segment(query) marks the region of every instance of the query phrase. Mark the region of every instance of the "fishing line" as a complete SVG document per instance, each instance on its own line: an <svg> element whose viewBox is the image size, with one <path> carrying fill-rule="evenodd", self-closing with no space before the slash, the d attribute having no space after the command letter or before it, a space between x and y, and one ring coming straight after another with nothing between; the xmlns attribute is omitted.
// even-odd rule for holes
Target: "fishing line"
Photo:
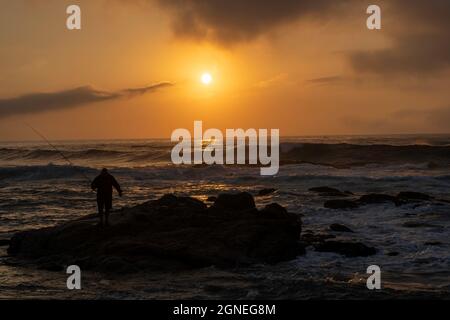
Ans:
<svg viewBox="0 0 450 320"><path fill-rule="evenodd" d="M27 123L23 123L27 126L35 133L41 138L50 146L56 151L57 151L62 158L68 162L70 166L71 166L79 172L86 180L89 184L90 186L91 182L91 179L78 167L67 157L55 146L41 133L36 129L29 124Z"/></svg>

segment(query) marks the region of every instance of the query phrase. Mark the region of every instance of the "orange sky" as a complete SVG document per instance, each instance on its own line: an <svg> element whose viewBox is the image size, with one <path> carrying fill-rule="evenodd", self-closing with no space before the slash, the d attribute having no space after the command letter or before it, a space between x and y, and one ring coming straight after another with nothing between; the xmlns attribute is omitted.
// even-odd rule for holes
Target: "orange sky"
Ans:
<svg viewBox="0 0 450 320"><path fill-rule="evenodd" d="M0 140L37 139L23 123L28 122L43 132L51 139L90 139L169 138L172 131L179 127L192 128L194 120L203 120L205 128L279 128L282 135L429 133L448 133L450 120L449 65L450 57L448 41L448 19L440 17L440 8L424 10L419 1L411 1L412 8L403 11L399 3L381 2L383 25L381 31L368 31L365 25L367 4L363 1L345 1L341 8L319 1L313 6L304 1L284 0L277 3L250 0L244 5L216 0L200 5L194 1L160 0L143 0L130 3L124 0L56 1L18 0L2 3L0 18ZM65 91L89 85L88 95L106 92L109 99L67 106L62 97L51 111L34 104L35 93L46 92L51 97ZM79 4L82 11L82 31L67 31L65 9L70 4ZM166 82L171 84L142 94L122 95L124 89L139 88ZM203 72L210 72L214 82L208 86L202 85L199 80ZM34 113L16 111L22 108L34 108Z"/></svg>

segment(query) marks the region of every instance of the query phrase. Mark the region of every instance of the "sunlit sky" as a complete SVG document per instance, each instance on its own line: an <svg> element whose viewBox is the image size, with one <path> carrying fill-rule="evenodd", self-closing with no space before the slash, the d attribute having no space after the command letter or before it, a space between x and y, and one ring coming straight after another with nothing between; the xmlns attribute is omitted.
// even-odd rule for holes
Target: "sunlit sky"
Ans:
<svg viewBox="0 0 450 320"><path fill-rule="evenodd" d="M344 134L450 133L450 69L449 20L450 2L411 0L404 9L404 1L361 1L351 0L339 2L318 0L250 1L108 0L71 1L59 0L0 0L0 140L21 140L36 139L35 135L24 123L30 123L52 139L101 139L168 138L175 128L193 128L193 120L202 120L205 128L279 128L282 136ZM66 7L71 4L79 4L82 11L82 30L66 30ZM382 30L366 29L366 7L375 2L382 8ZM51 108L36 102L41 97L36 93L47 93L54 103ZM205 74L211 75L210 84L202 81Z"/></svg>

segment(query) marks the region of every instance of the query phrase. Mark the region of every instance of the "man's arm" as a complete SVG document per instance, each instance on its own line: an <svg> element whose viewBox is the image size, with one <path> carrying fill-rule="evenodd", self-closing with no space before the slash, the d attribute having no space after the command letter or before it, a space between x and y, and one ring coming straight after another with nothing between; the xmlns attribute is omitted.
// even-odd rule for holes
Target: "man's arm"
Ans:
<svg viewBox="0 0 450 320"><path fill-rule="evenodd" d="M113 176L112 179L112 184L119 194L119 196L122 196L122 191L120 186L117 181Z"/></svg>
<svg viewBox="0 0 450 320"><path fill-rule="evenodd" d="M97 188L97 177L92 181L91 186L92 190L96 190Z"/></svg>

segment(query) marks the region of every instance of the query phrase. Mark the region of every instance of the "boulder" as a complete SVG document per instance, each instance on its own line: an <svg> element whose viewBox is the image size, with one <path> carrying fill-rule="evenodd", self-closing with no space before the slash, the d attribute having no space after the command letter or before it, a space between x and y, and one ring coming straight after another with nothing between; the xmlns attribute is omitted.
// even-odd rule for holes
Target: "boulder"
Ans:
<svg viewBox="0 0 450 320"><path fill-rule="evenodd" d="M253 196L247 192L240 192L242 193L230 194L219 194L215 202L214 203L214 207L225 209L241 211L239 210L250 210L255 208L255 204Z"/></svg>
<svg viewBox="0 0 450 320"><path fill-rule="evenodd" d="M271 204L258 211L250 194L221 194L213 206L208 208L203 202L193 198L170 195L113 213L110 218L110 226L105 228L96 227L97 218L91 215L53 227L16 233L11 240L8 252L15 260L34 263L39 267L49 270L60 270L64 266L75 264L83 269L117 273L136 272L142 270L178 270L215 265L224 268L255 263L273 263L292 259L305 251L299 242L302 223L299 216L289 212L278 204Z"/></svg>

